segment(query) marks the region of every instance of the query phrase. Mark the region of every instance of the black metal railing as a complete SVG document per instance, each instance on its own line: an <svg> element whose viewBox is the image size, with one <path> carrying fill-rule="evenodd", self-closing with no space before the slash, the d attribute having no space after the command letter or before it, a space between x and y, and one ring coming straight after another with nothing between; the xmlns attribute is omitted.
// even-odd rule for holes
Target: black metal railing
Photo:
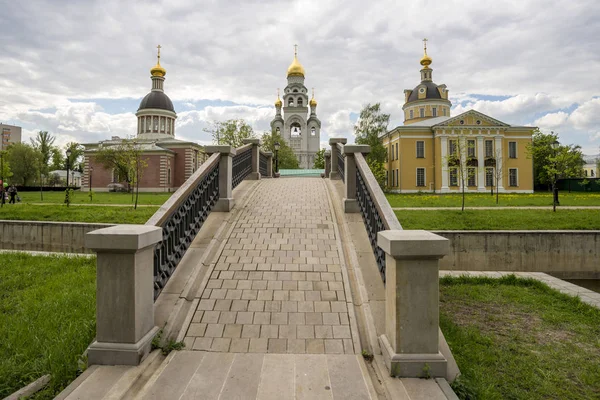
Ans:
<svg viewBox="0 0 600 400"><path fill-rule="evenodd" d="M386 266L385 253L377 244L377 232L387 229L376 205L372 198L365 181L358 167L356 170L356 187L357 191L356 196L367 232L372 249L373 250L377 265L383 280L385 284L385 270Z"/></svg>
<svg viewBox="0 0 600 400"><path fill-rule="evenodd" d="M261 175L266 177L268 174L268 157L264 154L261 152L259 152L259 171Z"/></svg>
<svg viewBox="0 0 600 400"><path fill-rule="evenodd" d="M156 300L175 270L179 262L183 257L188 248L206 220L216 202L219 198L219 163L217 158L213 165L204 175L179 206L169 215L165 218L161 217L157 226L161 226L163 230L163 240L156 245L154 255L154 299ZM148 223L152 225L153 217Z"/></svg>
<svg viewBox="0 0 600 400"><path fill-rule="evenodd" d="M250 145L247 149L242 151L234 156L232 162L232 189L234 188L249 175L252 171L252 146Z"/></svg>
<svg viewBox="0 0 600 400"><path fill-rule="evenodd" d="M338 145L337 148L337 158L338 172L340 176L342 181L345 182L345 161L344 156L342 153L342 147Z"/></svg>

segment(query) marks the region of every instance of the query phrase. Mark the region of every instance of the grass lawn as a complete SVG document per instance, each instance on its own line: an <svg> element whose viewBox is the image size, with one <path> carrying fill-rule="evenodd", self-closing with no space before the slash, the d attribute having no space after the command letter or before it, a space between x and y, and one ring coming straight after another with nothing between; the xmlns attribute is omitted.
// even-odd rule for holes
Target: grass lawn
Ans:
<svg viewBox="0 0 600 400"><path fill-rule="evenodd" d="M0 210L0 220L21 220L44 221L78 222L101 223L144 224L156 211L159 207L141 207L137 209L133 209L133 207L95 206L86 207L84 206L74 206L68 207L65 205L34 205L20 203L16 204L5 204Z"/></svg>
<svg viewBox="0 0 600 400"><path fill-rule="evenodd" d="M95 258L46 256L34 256L21 253L1 253L0 258L0 362L0 399L6 396L46 374L52 374L52 380L47 388L33 398L37 399L51 399L77 376L81 355L95 336Z"/></svg>
<svg viewBox="0 0 600 400"><path fill-rule="evenodd" d="M89 192L75 191L72 202L79 204L134 204L135 198L134 193L134 202L130 193L93 192L93 201L90 201ZM19 195L24 203L54 203L63 204L65 196L63 191L57 192L43 192L43 202L40 197L40 192L20 192ZM138 204L145 205L161 205L173 194L162 192L160 193L139 193Z"/></svg>
<svg viewBox="0 0 600 400"><path fill-rule="evenodd" d="M395 214L404 229L445 230L572 230L595 230L600 229L600 209L583 210L579 209L571 210L563 210L559 209L555 212L548 210L517 209L513 210L471 210L467 209L463 212L459 210L395 210Z"/></svg>
<svg viewBox="0 0 600 400"><path fill-rule="evenodd" d="M531 194L499 194L499 204L496 204L496 196L492 196L488 193L476 193L466 194L465 207L472 207L483 206L487 207L502 206L552 206L553 201L552 194L548 192L538 192ZM393 194L389 193L385 195L392 207L461 207L462 201L462 194L433 194L429 193L417 194ZM560 191L559 196L560 206L600 206L600 193L571 192L571 193Z"/></svg>
<svg viewBox="0 0 600 400"><path fill-rule="evenodd" d="M581 302L577 299L560 293L537 281L508 276L501 279L477 278L457 278L445 277L440 280L440 325L463 375L452 385L461 399L525 399L529 400L546 399L579 399L584 400L600 398L600 310Z"/></svg>

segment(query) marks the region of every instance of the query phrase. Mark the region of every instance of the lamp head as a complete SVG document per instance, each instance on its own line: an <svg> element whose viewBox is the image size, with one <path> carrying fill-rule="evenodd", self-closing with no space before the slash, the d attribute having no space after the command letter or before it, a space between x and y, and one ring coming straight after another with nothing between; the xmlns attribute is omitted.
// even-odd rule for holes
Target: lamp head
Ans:
<svg viewBox="0 0 600 400"><path fill-rule="evenodd" d="M70 148L66 150L66 156L69 157L70 157L72 153Z"/></svg>
<svg viewBox="0 0 600 400"><path fill-rule="evenodd" d="M279 142L275 142L274 144L274 148L277 152L280 148L280 146Z"/></svg>

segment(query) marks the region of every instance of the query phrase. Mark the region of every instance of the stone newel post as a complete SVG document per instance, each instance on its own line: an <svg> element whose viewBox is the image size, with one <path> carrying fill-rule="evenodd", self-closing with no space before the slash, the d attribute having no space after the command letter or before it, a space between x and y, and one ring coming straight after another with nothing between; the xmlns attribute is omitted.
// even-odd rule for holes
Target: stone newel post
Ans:
<svg viewBox="0 0 600 400"><path fill-rule="evenodd" d="M329 178L331 170L331 151L327 150L326 150L324 154L325 168L325 177L328 178Z"/></svg>
<svg viewBox="0 0 600 400"><path fill-rule="evenodd" d="M447 361L439 350L439 261L448 251L450 243L447 239L427 231L417 230L409 231L391 230L378 232L378 245L386 254L386 333L379 338L383 356L392 376L413 377L423 377L428 365L428 374L433 377L446 377Z"/></svg>
<svg viewBox="0 0 600 400"><path fill-rule="evenodd" d="M252 151L252 172L248 175L246 179L251 180L258 180L261 178L260 169L260 164L259 166L260 160L260 139L254 138L249 139L243 139L243 143L244 145L248 144L252 144L251 153Z"/></svg>
<svg viewBox="0 0 600 400"><path fill-rule="evenodd" d="M345 163L345 169L344 173L345 179L345 189L343 201L345 213L356 213L360 211L358 203L356 199L357 186L356 173L356 166L355 153L369 154L370 150L370 146L366 145L344 145Z"/></svg>
<svg viewBox="0 0 600 400"><path fill-rule="evenodd" d="M338 172L338 154L337 143L344 145L348 142L346 138L330 138L329 143L331 146L331 168L329 178L332 179L341 179Z"/></svg>
<svg viewBox="0 0 600 400"><path fill-rule="evenodd" d="M117 365L138 365L151 349L151 342L158 330L154 323L153 258L155 244L162 240L162 227L139 225L118 225L93 231L86 234L86 246L97 253L96 334L96 340L88 347L88 364Z"/></svg>
<svg viewBox="0 0 600 400"><path fill-rule="evenodd" d="M273 177L273 153L271 152L264 152L264 153L267 157L267 177Z"/></svg>
<svg viewBox="0 0 600 400"><path fill-rule="evenodd" d="M234 207L234 200L232 194L232 160L236 153L236 149L228 145L212 145L207 147L206 145L205 152L210 155L216 153L220 153L219 170L219 199L214 206L213 211L218 212L228 212Z"/></svg>

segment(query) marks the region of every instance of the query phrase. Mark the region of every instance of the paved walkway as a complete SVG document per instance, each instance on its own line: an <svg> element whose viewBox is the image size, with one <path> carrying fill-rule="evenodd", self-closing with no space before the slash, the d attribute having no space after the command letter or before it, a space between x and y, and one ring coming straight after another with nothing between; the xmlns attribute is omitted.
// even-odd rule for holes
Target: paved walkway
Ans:
<svg viewBox="0 0 600 400"><path fill-rule="evenodd" d="M352 339L358 334L351 330L347 299L348 292L343 280L340 259L326 188L322 178L264 180L239 216L204 290L184 340L188 349L221 352L244 353L322 353L354 354L356 350Z"/></svg>
<svg viewBox="0 0 600 400"><path fill-rule="evenodd" d="M465 209L474 210L499 210L522 209L529 209L533 210L538 209L553 209L553 206L511 206L485 207L465 206ZM393 210L454 210L461 209L461 206L457 206L453 207L392 207ZM593 210L600 209L600 206L558 206L557 209L589 209Z"/></svg>

